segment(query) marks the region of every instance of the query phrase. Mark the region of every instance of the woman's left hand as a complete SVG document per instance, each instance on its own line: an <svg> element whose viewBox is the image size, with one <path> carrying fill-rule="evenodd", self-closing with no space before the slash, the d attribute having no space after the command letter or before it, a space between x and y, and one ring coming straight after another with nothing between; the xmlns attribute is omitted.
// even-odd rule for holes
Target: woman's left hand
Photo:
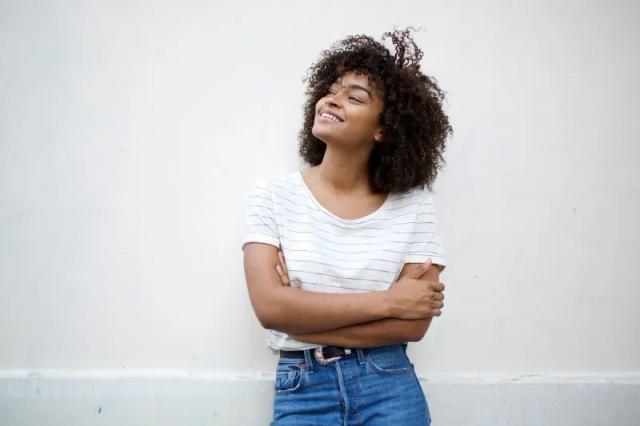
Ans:
<svg viewBox="0 0 640 426"><path fill-rule="evenodd" d="M282 285L286 286L290 286L290 282L287 268L283 253L279 248L278 250L278 258L279 262L277 266L276 264L276 269L281 279Z"/></svg>

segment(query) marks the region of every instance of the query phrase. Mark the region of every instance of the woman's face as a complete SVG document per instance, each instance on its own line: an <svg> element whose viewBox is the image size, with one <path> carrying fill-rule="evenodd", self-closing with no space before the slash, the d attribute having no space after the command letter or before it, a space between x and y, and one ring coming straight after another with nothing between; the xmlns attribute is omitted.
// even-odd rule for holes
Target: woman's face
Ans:
<svg viewBox="0 0 640 426"><path fill-rule="evenodd" d="M347 71L332 84L327 94L317 102L315 110L315 118L312 132L314 136L328 144L338 144L355 147L362 145L366 146L372 145L374 139L379 140L383 137L382 126L378 123L378 119L383 110L384 104L383 100L370 84L366 75L362 74L356 76L355 71ZM337 119L323 117L324 112L337 117Z"/></svg>

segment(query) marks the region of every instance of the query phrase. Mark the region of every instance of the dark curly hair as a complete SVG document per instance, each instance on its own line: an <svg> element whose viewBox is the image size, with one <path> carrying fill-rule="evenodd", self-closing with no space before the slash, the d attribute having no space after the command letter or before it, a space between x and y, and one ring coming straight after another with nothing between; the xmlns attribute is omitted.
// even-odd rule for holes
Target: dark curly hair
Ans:
<svg viewBox="0 0 640 426"><path fill-rule="evenodd" d="M308 82L304 107L304 124L298 135L299 154L305 162L314 166L321 163L326 149L326 144L312 134L316 103L326 95L332 83L345 72L353 70L357 73L367 75L369 80L378 90L384 102L383 112L379 115L379 122L383 127L384 140L374 145L368 161L369 178L376 193L402 193L416 186L426 186L430 190L440 168L445 162L443 155L447 136L454 132L442 107L444 92L439 88L435 79L422 73L419 62L423 54L409 35L409 29L392 32L384 32L382 40L389 36L396 48L394 56L380 43L365 35L353 35L331 45L330 49L322 51L320 59L309 68L303 82Z"/></svg>

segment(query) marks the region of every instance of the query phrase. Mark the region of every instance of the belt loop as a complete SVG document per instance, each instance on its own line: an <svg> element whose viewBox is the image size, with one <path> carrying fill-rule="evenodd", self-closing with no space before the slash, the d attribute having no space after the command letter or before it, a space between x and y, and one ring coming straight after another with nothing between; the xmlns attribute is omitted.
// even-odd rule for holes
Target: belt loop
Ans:
<svg viewBox="0 0 640 426"><path fill-rule="evenodd" d="M311 354L311 350L313 349L305 349L304 352L305 361L307 366L307 370L311 372L312 370L313 372L313 361L312 363L313 358Z"/></svg>
<svg viewBox="0 0 640 426"><path fill-rule="evenodd" d="M360 365L363 365L365 362L364 353L363 349L360 348L356 350L358 359Z"/></svg>

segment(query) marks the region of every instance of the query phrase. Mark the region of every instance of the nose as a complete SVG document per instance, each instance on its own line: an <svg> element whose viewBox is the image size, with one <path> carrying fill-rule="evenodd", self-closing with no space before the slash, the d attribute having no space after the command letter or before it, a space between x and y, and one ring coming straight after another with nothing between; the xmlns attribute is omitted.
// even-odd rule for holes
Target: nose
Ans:
<svg viewBox="0 0 640 426"><path fill-rule="evenodd" d="M336 102L337 96L339 95L333 95L329 94L326 98L326 106L332 106L338 108L336 109L340 109L340 103Z"/></svg>

